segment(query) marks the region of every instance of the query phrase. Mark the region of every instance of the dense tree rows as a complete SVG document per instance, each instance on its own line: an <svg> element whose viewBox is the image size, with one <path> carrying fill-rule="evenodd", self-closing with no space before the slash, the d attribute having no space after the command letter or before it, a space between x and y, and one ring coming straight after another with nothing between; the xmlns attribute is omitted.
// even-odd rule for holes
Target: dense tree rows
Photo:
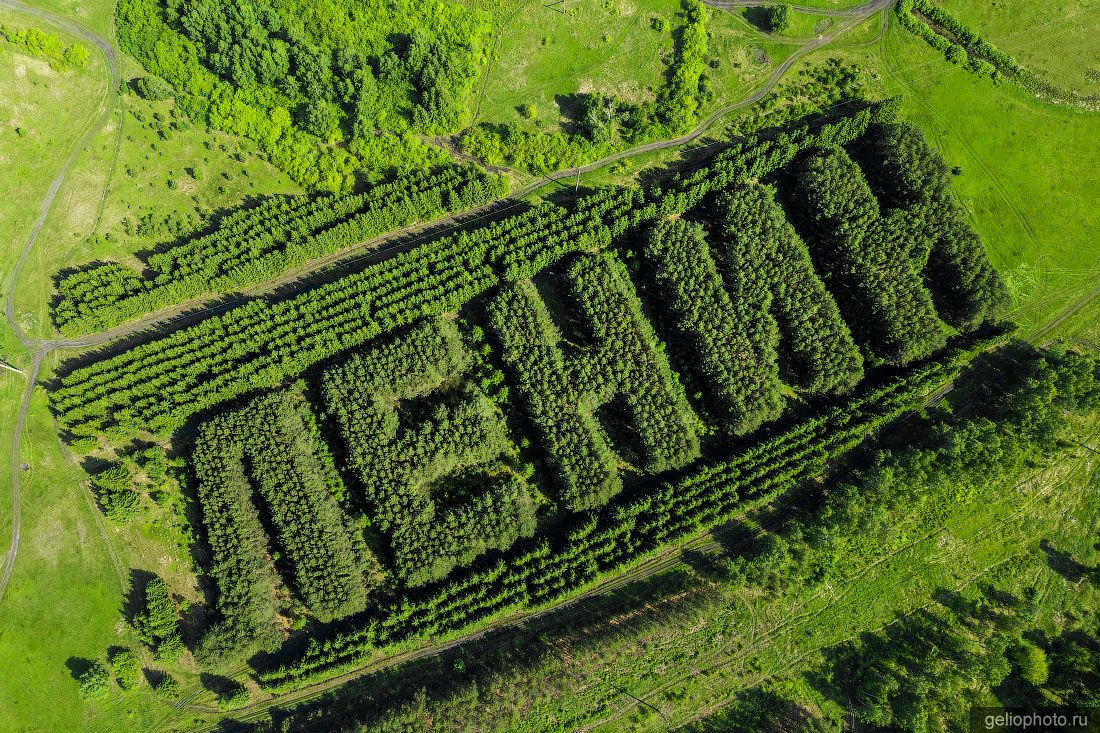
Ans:
<svg viewBox="0 0 1100 733"><path fill-rule="evenodd" d="M878 204L860 170L843 149L832 148L815 153L799 167L799 190L812 230L811 248L817 267L823 272L832 292L838 297L847 321L858 332L864 344L889 363L904 364L928 355L943 346L947 335L920 276L931 244L926 230L911 225L903 214L880 216Z"/></svg>
<svg viewBox="0 0 1100 733"><path fill-rule="evenodd" d="M271 197L257 206L242 209L221 219L213 231L180 243L148 258L149 275L145 278L126 266L108 263L67 275L57 283L59 298L51 313L55 324L61 332L71 335L107 329L142 313L209 293L224 292L271 278L309 260L350 246L419 221L429 221L450 212L461 211L500 198L507 192L505 180L470 167L451 166L433 173L416 173L387 184L376 186L361 194L317 197Z"/></svg>
<svg viewBox="0 0 1100 733"><path fill-rule="evenodd" d="M932 293L937 311L944 320L957 328L969 330L986 321L995 320L1003 315L1009 303L1009 295L1002 280L987 258L983 244L968 224L965 210L951 197L948 167L939 153L930 146L916 127L910 123L889 123L872 126L866 139L872 160L863 166L875 186L877 196L889 206L907 209L911 221L930 232L931 248L924 274L925 282Z"/></svg>
<svg viewBox="0 0 1100 733"><path fill-rule="evenodd" d="M862 358L834 299L814 270L807 248L789 224L772 188L746 182L718 195L715 208L724 249L722 260L727 279L741 290L762 285L772 294L771 311L777 321L782 338L780 342L781 363L786 367L785 380L812 394L846 392L863 377Z"/></svg>
<svg viewBox="0 0 1100 733"><path fill-rule="evenodd" d="M674 315L678 330L692 343L693 361L710 387L708 405L720 419L728 432L743 434L778 416L785 404L780 389L776 349L778 338L777 326L769 311L771 296L767 282L759 280L751 269L744 277L736 276L736 269L748 265L742 261L730 269L735 272L734 289L727 293L700 225L673 219L657 225L646 236L643 245L644 256L653 266L658 286Z"/></svg>
<svg viewBox="0 0 1100 733"><path fill-rule="evenodd" d="M214 659L224 659L242 655L273 640L270 626L275 610L271 592L273 580L266 556L267 540L252 498L252 484L258 489L293 575L293 586L312 614L323 621L341 618L365 608L368 579L374 560L338 504L332 486L338 480L318 455L322 447L302 404L296 404L289 393L279 392L259 397L244 408L217 416L202 426L192 459L213 557L211 573L218 584L218 609L224 619L203 640L202 649ZM260 638L253 646L247 639L252 632Z"/></svg>
<svg viewBox="0 0 1100 733"><path fill-rule="evenodd" d="M259 514L252 500L252 490L242 462L224 449L216 434L217 426L211 422L200 434L192 465L198 479L198 493L211 560L208 572L218 589L216 608L220 618L206 633L196 651L196 657L205 662L218 665L244 658L261 649L272 651L283 641L277 622L277 607L275 596L277 574L271 561L267 539Z"/></svg>
<svg viewBox="0 0 1100 733"><path fill-rule="evenodd" d="M416 586L445 577L455 566L466 565L489 549L505 549L534 531L534 503L526 483L500 460L513 450L499 410L479 388L465 378L472 360L453 321L431 318L397 339L357 355L326 372L322 383L326 409L335 418L347 449L348 459L369 502L373 526L388 536L394 571L406 585ZM411 416L409 402L418 403Z"/></svg>
<svg viewBox="0 0 1100 733"><path fill-rule="evenodd" d="M655 473L679 467L699 456L699 443L690 409L638 300L624 266L609 252L581 255L568 269L567 282L580 316L594 338L580 353L563 353L562 338L538 292L530 282L520 282L498 295L490 304L490 321L503 345L503 355L561 482L561 503L573 510L597 508L622 489L617 457L595 412L613 402L621 403L622 419L629 421L634 438L639 444L644 471Z"/></svg>
<svg viewBox="0 0 1100 733"><path fill-rule="evenodd" d="M815 146L850 143L861 136L872 121L891 117L889 107L868 108L815 129L802 127L772 139L736 145L688 177L675 179L666 186L652 189L644 200L639 193L608 191L583 200L571 213L548 204L473 230L435 240L299 296L278 302L255 301L171 334L80 368L65 376L50 396L63 424L76 435L123 435L141 427L166 434L181 426L190 415L248 391L277 384L317 362L361 344L379 334L428 315L444 313L486 291L499 281L526 278L561 254L605 244L629 229L694 207L711 192L741 181L759 178L789 163L799 152Z"/></svg>
<svg viewBox="0 0 1100 733"><path fill-rule="evenodd" d="M847 453L875 430L912 408L931 387L953 377L971 352L956 350L895 380L861 394L844 406L808 419L745 450L728 462L713 464L636 495L622 495L598 513L583 515L552 544L544 540L519 545L500 563L452 576L447 582L401 598L379 609L361 624L326 638L314 638L300 657L259 675L261 683L272 692L289 691L358 666L374 649L412 639L449 633L521 603L526 606L547 603L592 581L599 573L625 566L666 543L726 519L754 503L766 501L804 479L816 475L827 461Z"/></svg>

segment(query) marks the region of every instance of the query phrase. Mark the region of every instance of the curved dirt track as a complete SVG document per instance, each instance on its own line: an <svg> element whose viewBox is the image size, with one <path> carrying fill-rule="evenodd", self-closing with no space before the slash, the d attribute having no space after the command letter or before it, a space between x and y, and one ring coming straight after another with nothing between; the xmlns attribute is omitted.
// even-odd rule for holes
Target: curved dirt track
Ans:
<svg viewBox="0 0 1100 733"><path fill-rule="evenodd" d="M15 264L7 278L4 306L5 319L24 347L35 351L27 375L27 383L14 421L11 462L12 500L12 525L10 542L0 574L0 599L4 595L18 554L21 536L21 438L39 369L43 358L54 347L30 337L23 331L14 314L14 299L19 276L27 258L32 251L60 189L77 158L106 124L114 112L121 80L116 53L110 41L71 20L42 9L24 4L18 0L0 0L0 7L31 16L91 44L101 53L107 67L108 83L100 115L87 123L82 135L72 144L60 170L53 180L39 209L39 213Z"/></svg>

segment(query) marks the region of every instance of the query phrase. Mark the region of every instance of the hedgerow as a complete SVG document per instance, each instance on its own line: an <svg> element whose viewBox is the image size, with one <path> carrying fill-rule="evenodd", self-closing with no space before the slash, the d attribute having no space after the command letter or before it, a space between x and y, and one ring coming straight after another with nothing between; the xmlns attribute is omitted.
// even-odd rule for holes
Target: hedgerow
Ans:
<svg viewBox="0 0 1100 733"><path fill-rule="evenodd" d="M357 355L326 371L322 383L326 410L335 418L348 453L348 459L367 498L373 527L387 536L395 572L406 585L414 586L440 579L457 566L465 566L489 549L505 549L534 531L534 502L525 481L506 464L513 451L500 411L469 378L472 360L453 322L434 318L419 324L399 338ZM407 416L409 400L419 402L416 413Z"/></svg>
<svg viewBox="0 0 1100 733"><path fill-rule="evenodd" d="M967 27L943 8L927 0L901 0L896 7L896 13L903 27L918 36L943 53L949 62L963 64L976 73L996 79L1003 77L1014 81L1039 98L1057 104L1063 104L1090 110L1100 109L1100 94L1082 95L1076 91L1060 87L1022 66L1011 56ZM950 38L925 22L922 17L931 21L951 36Z"/></svg>

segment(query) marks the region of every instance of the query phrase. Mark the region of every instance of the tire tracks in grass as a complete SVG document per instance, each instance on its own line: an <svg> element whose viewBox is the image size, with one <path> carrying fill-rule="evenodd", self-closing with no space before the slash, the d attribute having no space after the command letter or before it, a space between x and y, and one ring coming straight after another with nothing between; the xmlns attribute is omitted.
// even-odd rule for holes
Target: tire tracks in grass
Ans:
<svg viewBox="0 0 1100 733"><path fill-rule="evenodd" d="M12 487L12 519L11 538L0 575L0 600L4 596L18 555L21 537L21 440L41 363L51 348L26 335L14 315L15 293L23 266L31 253L61 188L77 159L111 118L118 101L121 78L115 49L108 40L75 22L46 10L28 5L18 0L0 0L0 8L26 14L90 43L99 51L104 60L108 78L101 112L81 128L81 134L71 146L60 170L51 183L26 241L5 281L4 314L8 324L24 347L34 350L26 384L14 422L11 471Z"/></svg>
<svg viewBox="0 0 1100 733"><path fill-rule="evenodd" d="M880 56L883 61L883 68L894 81L908 90L910 97L918 103L932 119L951 133L967 152L992 184L997 193L1034 245L1041 246L1036 232L1020 208L1013 199L1001 180L975 149L966 136L961 133L959 129L934 110L924 97L905 76L897 71L900 67L895 56L889 48L889 35L885 35L880 44Z"/></svg>

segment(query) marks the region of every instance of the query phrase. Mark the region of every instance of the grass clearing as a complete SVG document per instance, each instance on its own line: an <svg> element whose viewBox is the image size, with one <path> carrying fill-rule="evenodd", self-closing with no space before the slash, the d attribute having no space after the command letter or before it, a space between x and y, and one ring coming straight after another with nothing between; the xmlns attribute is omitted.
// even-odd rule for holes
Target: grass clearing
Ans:
<svg viewBox="0 0 1100 733"><path fill-rule="evenodd" d="M122 113L114 116L77 162L63 185L21 279L17 293L17 313L30 334L44 338L54 332L47 316L54 275L61 269L107 259L140 266L133 254L173 241L173 225L164 223L170 217L177 222L175 231L188 231L211 215L251 198L278 193L301 192L283 173L258 157L254 144L196 126L174 111L173 102L151 102L126 93L121 99Z"/></svg>
<svg viewBox="0 0 1100 733"><path fill-rule="evenodd" d="M936 0L966 26L1017 59L1020 65L1041 75L1057 85L1064 86L1084 94L1100 92L1100 45L1096 41L1096 19L1100 6L1096 0L1061 0L1051 3L1023 3L998 0L988 3L968 3L957 0Z"/></svg>

